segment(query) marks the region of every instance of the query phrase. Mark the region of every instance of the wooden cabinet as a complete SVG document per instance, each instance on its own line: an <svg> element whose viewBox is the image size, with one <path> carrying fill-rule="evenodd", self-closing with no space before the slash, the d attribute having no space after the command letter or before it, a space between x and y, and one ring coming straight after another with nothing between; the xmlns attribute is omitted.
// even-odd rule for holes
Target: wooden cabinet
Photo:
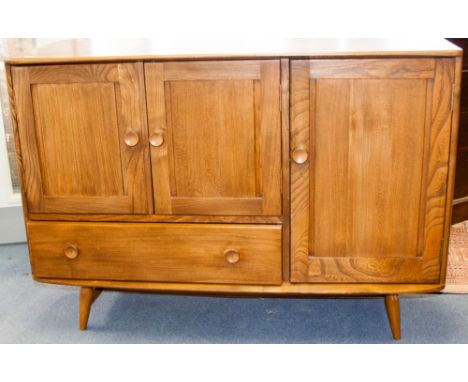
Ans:
<svg viewBox="0 0 468 382"><path fill-rule="evenodd" d="M446 41L436 42L430 50L392 42L351 40L342 41L288 40L271 51L260 50L255 54L212 51L196 56L190 43L187 53L169 54L153 40L141 56L128 51L115 55L97 54L90 42L65 41L26 57L9 57L7 66L32 269L36 281L80 286L80 329L86 328L91 305L103 289L142 290L159 292L289 296L336 295L384 295L394 338L400 338L398 294L439 291L444 285L454 179L461 76L461 51Z"/></svg>
<svg viewBox="0 0 468 382"><path fill-rule="evenodd" d="M14 92L19 129L23 164L23 184L29 211L33 213L122 213L141 214L152 213L153 205L151 192L149 152L147 141L147 128L142 63L128 64L93 64L14 67L12 73Z"/></svg>
<svg viewBox="0 0 468 382"><path fill-rule="evenodd" d="M145 64L145 71L148 102L148 114L156 214L198 215L281 215L281 146L280 111L280 68L278 59L261 61L208 61L151 63Z"/></svg>
<svg viewBox="0 0 468 382"><path fill-rule="evenodd" d="M393 59L292 60L291 68L291 225L292 282L436 282L440 275L440 256L442 245L446 199L446 180L448 172L452 90L450 85L454 79L453 59Z"/></svg>

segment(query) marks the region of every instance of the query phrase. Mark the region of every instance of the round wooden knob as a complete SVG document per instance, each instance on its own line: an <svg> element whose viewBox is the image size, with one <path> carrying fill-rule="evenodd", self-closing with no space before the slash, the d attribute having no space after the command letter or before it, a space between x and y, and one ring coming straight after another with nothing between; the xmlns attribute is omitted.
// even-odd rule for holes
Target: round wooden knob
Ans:
<svg viewBox="0 0 468 382"><path fill-rule="evenodd" d="M164 141L164 135L162 131L159 131L154 133L150 136L149 141L152 146L157 147L162 145Z"/></svg>
<svg viewBox="0 0 468 382"><path fill-rule="evenodd" d="M293 150L292 154L292 158L296 164L302 164L306 162L308 158L308 154L305 148L301 147L297 147L297 148Z"/></svg>
<svg viewBox="0 0 468 382"><path fill-rule="evenodd" d="M65 256L70 259L75 259L78 255L78 249L76 244L70 244L65 248L64 252Z"/></svg>
<svg viewBox="0 0 468 382"><path fill-rule="evenodd" d="M127 129L124 136L124 141L126 144L127 145L132 147L138 144L139 140L139 136L138 135L135 131L131 129Z"/></svg>
<svg viewBox="0 0 468 382"><path fill-rule="evenodd" d="M238 250L232 249L227 249L224 253L226 259L230 264L234 264L238 262L240 259L240 254Z"/></svg>

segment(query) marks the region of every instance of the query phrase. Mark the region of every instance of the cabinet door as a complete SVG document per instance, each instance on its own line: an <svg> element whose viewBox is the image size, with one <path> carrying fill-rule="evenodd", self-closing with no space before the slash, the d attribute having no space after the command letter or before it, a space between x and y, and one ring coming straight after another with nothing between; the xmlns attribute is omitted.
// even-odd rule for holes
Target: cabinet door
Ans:
<svg viewBox="0 0 468 382"><path fill-rule="evenodd" d="M24 185L30 213L109 213L144 214L153 212L151 189L149 151L147 143L147 133L143 71L142 64L79 64L75 65L64 65L13 67L12 73L21 146Z"/></svg>
<svg viewBox="0 0 468 382"><path fill-rule="evenodd" d="M453 59L420 58L416 59L363 59L293 60L291 66L291 159L291 199L292 282L386 282L438 282L440 271L440 256L445 212L451 124L451 100L454 65Z"/></svg>
<svg viewBox="0 0 468 382"><path fill-rule="evenodd" d="M271 61L206 61L151 63L145 65L145 73L148 104L148 115L156 214L208 215L281 215L280 182L281 175L280 98L280 68L278 60Z"/></svg>

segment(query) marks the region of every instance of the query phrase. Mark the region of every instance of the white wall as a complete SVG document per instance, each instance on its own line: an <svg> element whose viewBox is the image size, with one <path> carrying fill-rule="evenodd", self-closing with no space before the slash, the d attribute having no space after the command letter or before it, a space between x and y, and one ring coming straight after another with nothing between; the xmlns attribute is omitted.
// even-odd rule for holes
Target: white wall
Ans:
<svg viewBox="0 0 468 382"><path fill-rule="evenodd" d="M6 139L13 139L12 136L5 137L3 112L7 110L2 110L2 102L0 102L0 244L22 242L26 240L23 214L21 206L21 199L19 193L14 193L10 174L10 165L8 160ZM4 64L0 60L0 75L4 76ZM0 97L6 97L6 88L0 89ZM0 44L1 49L2 44Z"/></svg>
<svg viewBox="0 0 468 382"><path fill-rule="evenodd" d="M22 242L26 240L25 230L20 195L13 193L13 189L11 181L10 171L5 138L2 114L0 108L0 244L19 242Z"/></svg>

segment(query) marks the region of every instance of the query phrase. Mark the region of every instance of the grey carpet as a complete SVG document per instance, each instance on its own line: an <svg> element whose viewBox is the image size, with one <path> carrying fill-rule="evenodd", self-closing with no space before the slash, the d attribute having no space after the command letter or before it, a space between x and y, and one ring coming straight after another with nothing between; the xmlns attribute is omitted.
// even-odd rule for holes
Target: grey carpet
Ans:
<svg viewBox="0 0 468 382"><path fill-rule="evenodd" d="M78 331L78 288L43 284L35 282L31 279L26 244L0 246L0 343L396 343L391 337L382 298L355 299L221 298L111 292L104 292L93 305L88 330L84 332ZM398 343L468 343L468 295L456 295L434 294L430 295L412 295L402 298L401 304L403 340Z"/></svg>

